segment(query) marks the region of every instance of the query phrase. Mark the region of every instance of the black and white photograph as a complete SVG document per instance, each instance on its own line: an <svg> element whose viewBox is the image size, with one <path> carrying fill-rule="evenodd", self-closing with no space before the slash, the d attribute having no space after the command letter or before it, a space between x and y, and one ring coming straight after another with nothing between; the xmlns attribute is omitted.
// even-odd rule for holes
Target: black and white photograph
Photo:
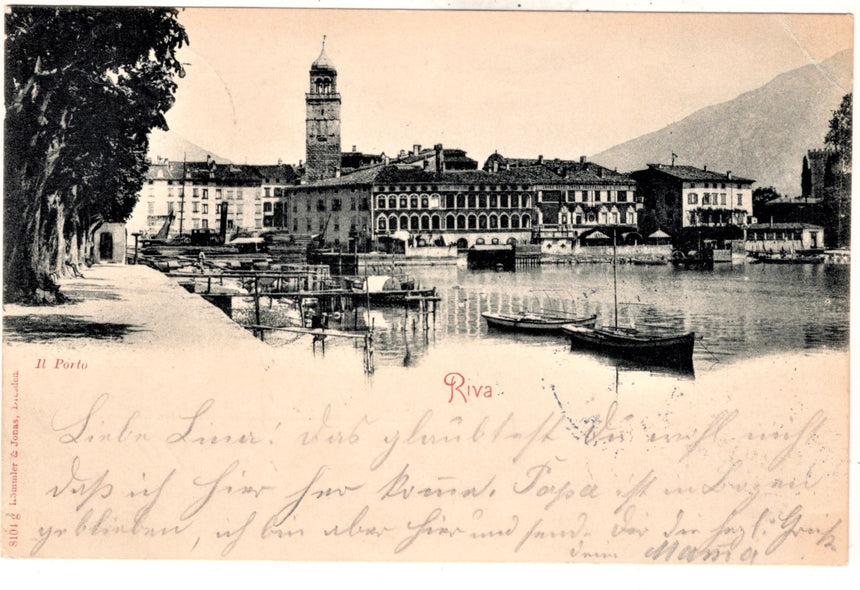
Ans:
<svg viewBox="0 0 860 590"><path fill-rule="evenodd" d="M22 4L5 6L3 213L2 553L3 557L442 564L843 565L849 564L849 376L854 18L845 5L826 12L595 10L577 6L532 7L502 2L497 6L349 7L182 7Z"/></svg>

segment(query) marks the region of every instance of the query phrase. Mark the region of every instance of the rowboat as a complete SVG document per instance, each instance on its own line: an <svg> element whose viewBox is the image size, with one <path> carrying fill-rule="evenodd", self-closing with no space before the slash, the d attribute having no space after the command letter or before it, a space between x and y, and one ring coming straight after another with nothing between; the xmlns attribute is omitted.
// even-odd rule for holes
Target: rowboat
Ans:
<svg viewBox="0 0 860 590"><path fill-rule="evenodd" d="M692 367L695 332L667 336L648 334L625 328L591 328L569 324L562 327L561 331L570 339L572 348L586 348L617 357L642 361L654 364L676 367Z"/></svg>
<svg viewBox="0 0 860 590"><path fill-rule="evenodd" d="M497 329L512 330L535 333L560 333L563 325L595 327L597 315L580 318L576 318L530 312L503 314L485 312L481 314L487 323L488 327Z"/></svg>
<svg viewBox="0 0 860 590"><path fill-rule="evenodd" d="M613 255L612 259L614 295L614 326L598 328L570 324L562 326L561 331L571 340L571 348L586 348L617 357L642 361L652 364L682 368L692 368L694 341L695 336L693 332L668 335L642 333L637 330L618 326L617 271L617 261L615 240L613 235Z"/></svg>

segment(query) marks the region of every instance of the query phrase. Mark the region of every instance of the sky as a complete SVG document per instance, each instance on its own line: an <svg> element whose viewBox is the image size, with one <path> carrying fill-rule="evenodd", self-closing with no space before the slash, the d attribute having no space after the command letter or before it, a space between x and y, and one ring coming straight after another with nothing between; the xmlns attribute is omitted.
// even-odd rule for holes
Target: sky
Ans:
<svg viewBox="0 0 860 590"><path fill-rule="evenodd" d="M191 41L179 54L188 67L167 120L172 131L206 149L239 163L297 162L305 159L305 100L310 65L320 53L323 35L327 35L326 52L338 71L338 88L342 98L341 125L342 149L392 155L415 144L462 148L481 164L494 150L511 157L573 158L593 154L679 120L705 106L722 102L765 84L779 74L853 48L853 19L844 15L613 13L546 11L264 9L186 8L179 14Z"/></svg>

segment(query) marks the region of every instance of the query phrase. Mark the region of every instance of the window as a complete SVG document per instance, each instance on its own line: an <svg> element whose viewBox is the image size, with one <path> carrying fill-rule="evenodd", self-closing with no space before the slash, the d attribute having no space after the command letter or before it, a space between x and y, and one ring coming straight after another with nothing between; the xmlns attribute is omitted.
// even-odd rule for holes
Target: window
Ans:
<svg viewBox="0 0 860 590"><path fill-rule="evenodd" d="M359 210L362 211L369 211L370 207L370 201L368 197L362 197L359 203Z"/></svg>
<svg viewBox="0 0 860 590"><path fill-rule="evenodd" d="M196 201L194 201L192 205L192 212L194 213L198 213L199 211L199 203Z"/></svg>
<svg viewBox="0 0 860 590"><path fill-rule="evenodd" d="M377 198L377 208L380 209L385 209L386 204L386 200L384 196L381 196Z"/></svg>
<svg viewBox="0 0 860 590"><path fill-rule="evenodd" d="M265 187L264 190L264 196L266 197L270 197L270 187Z"/></svg>
<svg viewBox="0 0 860 590"><path fill-rule="evenodd" d="M402 210L407 208L407 197L404 195L399 198L399 206Z"/></svg>
<svg viewBox="0 0 860 590"><path fill-rule="evenodd" d="M200 227L200 220L197 218L193 218L192 221L192 228L196 229Z"/></svg>
<svg viewBox="0 0 860 590"><path fill-rule="evenodd" d="M727 205L727 197L726 193L721 193L720 197L721 205Z"/></svg>
<svg viewBox="0 0 860 590"><path fill-rule="evenodd" d="M169 197L173 197L174 196L174 192L172 187L169 187L167 193Z"/></svg>
<svg viewBox="0 0 860 590"><path fill-rule="evenodd" d="M381 231L386 231L387 225L385 217L381 216L378 219L378 230Z"/></svg>
<svg viewBox="0 0 860 590"><path fill-rule="evenodd" d="M507 194L504 194L500 195L500 207L503 208L508 208L509 206L509 197Z"/></svg>
<svg viewBox="0 0 860 590"><path fill-rule="evenodd" d="M478 198L478 207L484 210L487 206L487 196L482 194Z"/></svg>
<svg viewBox="0 0 860 590"><path fill-rule="evenodd" d="M471 194L468 197L468 208L475 208L476 204L476 199L475 195Z"/></svg>
<svg viewBox="0 0 860 590"><path fill-rule="evenodd" d="M326 211L326 207L324 199L318 199L317 204L317 211L321 212Z"/></svg>
<svg viewBox="0 0 860 590"><path fill-rule="evenodd" d="M261 213L261 204L255 204L254 207L255 216L259 216ZM269 209L271 212L271 203L267 203L265 204L269 205Z"/></svg>
<svg viewBox="0 0 860 590"><path fill-rule="evenodd" d="M232 200L233 198L234 192L232 189L228 189L226 192L226 199L228 200Z"/></svg>
<svg viewBox="0 0 860 590"><path fill-rule="evenodd" d="M599 190L595 190L594 193L594 201L596 202L600 202L601 200L601 192L603 192Z"/></svg>
<svg viewBox="0 0 860 590"><path fill-rule="evenodd" d="M743 206L743 197L742 193L738 193L737 196L737 205L739 206Z"/></svg>
<svg viewBox="0 0 860 590"><path fill-rule="evenodd" d="M445 207L448 209L453 209L455 206L455 199L454 195L445 195Z"/></svg>
<svg viewBox="0 0 860 590"><path fill-rule="evenodd" d="M208 219L203 218L201 221L202 228L208 228Z"/></svg>
<svg viewBox="0 0 860 590"><path fill-rule="evenodd" d="M209 206L208 203L204 203L202 206L202 213L204 214L208 214L209 210Z"/></svg>
<svg viewBox="0 0 860 590"><path fill-rule="evenodd" d="M310 218L309 220L308 218L306 221L306 227L307 231L311 231L312 227Z"/></svg>
<svg viewBox="0 0 860 590"><path fill-rule="evenodd" d="M197 187L193 187L192 190L192 194L193 198L198 198L199 196L199 190Z"/></svg>
<svg viewBox="0 0 860 590"><path fill-rule="evenodd" d="M459 193L456 197L456 207L459 209L465 208L465 206L466 200L464 195L460 194Z"/></svg>
<svg viewBox="0 0 860 590"><path fill-rule="evenodd" d="M334 222L334 231L336 231L336 232L340 230L340 226L339 221L337 218Z"/></svg>
<svg viewBox="0 0 860 590"><path fill-rule="evenodd" d="M207 200L208 200L208 189L204 188L203 190L202 188L202 199Z"/></svg>
<svg viewBox="0 0 860 590"><path fill-rule="evenodd" d="M242 216L243 214L243 208L244 208L242 203L238 203L236 206L236 215L238 216Z"/></svg>
<svg viewBox="0 0 860 590"><path fill-rule="evenodd" d="M620 202L626 202L627 200L627 191L619 190L621 191L617 191L617 201Z"/></svg>
<svg viewBox="0 0 860 590"><path fill-rule="evenodd" d="M418 197L414 195L410 197L410 208L415 209L419 208L418 207Z"/></svg>
<svg viewBox="0 0 860 590"><path fill-rule="evenodd" d="M421 200L421 208L426 209L429 207L429 198L427 197L422 197Z"/></svg>
<svg viewBox="0 0 860 590"><path fill-rule="evenodd" d="M173 214L174 212L174 202L172 201L168 201L167 204L167 208L168 214Z"/></svg>
<svg viewBox="0 0 860 590"><path fill-rule="evenodd" d="M355 197L351 197L350 200L350 210L354 211L355 209L356 211L356 202Z"/></svg>
<svg viewBox="0 0 860 590"><path fill-rule="evenodd" d="M332 206L331 210L334 211L341 211L342 207L341 199L332 199Z"/></svg>
<svg viewBox="0 0 860 590"><path fill-rule="evenodd" d="M612 223L614 224L618 224L619 219L619 215L618 212L612 212L611 215Z"/></svg>
<svg viewBox="0 0 860 590"><path fill-rule="evenodd" d="M583 223L583 219L581 214L576 214L575 218L575 222L577 225L581 225Z"/></svg>
<svg viewBox="0 0 860 590"><path fill-rule="evenodd" d="M498 199L497 195L494 194L489 197L489 204L490 208L497 208L498 206Z"/></svg>
<svg viewBox="0 0 860 590"><path fill-rule="evenodd" d="M218 188L216 188L215 195L216 200L218 200L222 199L222 189Z"/></svg>
<svg viewBox="0 0 860 590"><path fill-rule="evenodd" d="M152 215L154 214L155 204L152 200L147 203L147 209L148 215Z"/></svg>

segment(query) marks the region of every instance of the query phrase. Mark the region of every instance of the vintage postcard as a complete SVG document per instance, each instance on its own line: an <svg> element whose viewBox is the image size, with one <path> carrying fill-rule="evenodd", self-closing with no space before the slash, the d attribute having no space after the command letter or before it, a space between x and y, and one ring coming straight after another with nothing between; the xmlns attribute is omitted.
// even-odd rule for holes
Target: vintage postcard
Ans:
<svg viewBox="0 0 860 590"><path fill-rule="evenodd" d="M2 555L17 558L753 565L845 565L849 556L849 356L853 15L631 12L59 7L15 5L5 10L4 262L2 428Z"/></svg>

